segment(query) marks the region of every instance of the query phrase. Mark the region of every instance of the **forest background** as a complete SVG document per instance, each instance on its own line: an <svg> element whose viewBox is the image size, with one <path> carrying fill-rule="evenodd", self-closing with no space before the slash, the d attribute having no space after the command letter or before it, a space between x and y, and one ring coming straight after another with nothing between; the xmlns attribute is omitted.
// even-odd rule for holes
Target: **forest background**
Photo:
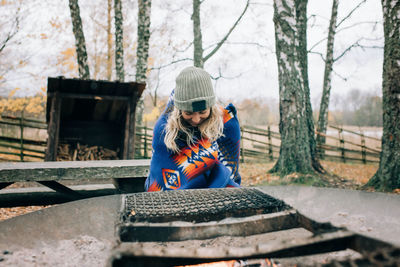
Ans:
<svg viewBox="0 0 400 267"><path fill-rule="evenodd" d="M25 112L44 117L47 77L65 76L69 78L78 76L75 46L71 20L67 1L33 1L19 0L13 1L1 0L0 54L0 111L19 112L25 108ZM258 125L270 125L279 123L277 66L275 57L272 1L252 1L246 13L220 50L205 64L205 68L211 73L219 100L224 103L232 102L238 107L241 124ZM336 33L334 56L338 59L334 62L332 81L329 121L335 125L382 126L381 103L381 69L383 57L383 40L382 15L379 1L348 1L340 3L338 13L339 26ZM192 64L191 57L193 50L191 45L192 33L190 17L192 6L191 0L169 2L152 0L151 32L145 100L145 120L150 127L162 109L168 96L174 85L174 77L184 67ZM114 32L113 22L107 23L107 2L100 6L97 1L79 1L87 47L91 78L103 80L116 80L114 60L107 56L108 34ZM308 12L308 31L310 90L315 119L317 118L322 89L325 50L331 6L322 1L309 1ZM217 4L205 0L202 6L202 30L205 51L209 50L230 28L245 6L245 1L232 0ZM125 81L134 81L136 69L137 1L122 1L124 22Z"/></svg>

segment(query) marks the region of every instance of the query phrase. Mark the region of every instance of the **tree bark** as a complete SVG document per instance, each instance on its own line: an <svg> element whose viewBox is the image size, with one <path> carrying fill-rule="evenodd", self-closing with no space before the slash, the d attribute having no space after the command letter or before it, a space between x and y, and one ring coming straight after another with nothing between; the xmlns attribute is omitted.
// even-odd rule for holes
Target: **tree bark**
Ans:
<svg viewBox="0 0 400 267"><path fill-rule="evenodd" d="M107 80L109 80L110 82L112 75L112 39L111 26L112 20L111 16L112 6L112 0L107 0L107 63L106 74Z"/></svg>
<svg viewBox="0 0 400 267"><path fill-rule="evenodd" d="M201 1L199 0L193 0L193 13L191 18L193 22L193 34L194 42L193 40L194 48L194 66L197 67L203 68L204 64L203 60L203 56L202 35L200 17L200 9Z"/></svg>
<svg viewBox="0 0 400 267"><path fill-rule="evenodd" d="M334 62L333 58L334 44L334 40L336 32L337 22L338 4L338 0L333 0L332 5L331 17L330 22L328 35L326 55L325 64L325 68L323 82L323 90L321 98L319 116L317 126L317 131L320 133L326 134L327 127L328 121L328 110L330 97L331 85L331 81L332 67ZM317 135L317 144L325 144L326 140L325 135Z"/></svg>
<svg viewBox="0 0 400 267"><path fill-rule="evenodd" d="M367 184L367 186L372 186L379 190L388 191L400 188L400 96L400 2L396 0L382 0L384 27L384 37L385 41L384 48L383 77L382 87L383 113L383 125L382 148L379 167L377 171Z"/></svg>
<svg viewBox="0 0 400 267"><path fill-rule="evenodd" d="M138 15L138 40L137 55L136 78L136 82L146 82L147 75L148 61L149 48L150 30L151 0L139 0Z"/></svg>
<svg viewBox="0 0 400 267"><path fill-rule="evenodd" d="M120 0L114 0L115 23L115 44L116 48L115 53L115 63L117 80L121 82L124 82L124 75L125 77L124 68L124 59L123 38L123 24L122 5L122 1Z"/></svg>
<svg viewBox="0 0 400 267"><path fill-rule="evenodd" d="M200 6L202 2L201 0L193 0L193 11L191 19L193 20L193 30L194 38L193 42L194 46L194 66L203 68L205 62L215 54L225 42L236 27L246 12L251 2L248 0L244 9L238 18L222 39L218 43L211 52L204 56L203 55L204 52L202 44L202 33L201 29L200 10Z"/></svg>
<svg viewBox="0 0 400 267"><path fill-rule="evenodd" d="M151 16L151 0L139 0L138 9L138 42L137 55L136 78L135 76L137 82L146 83L147 78L148 64L149 47ZM137 128L143 125L144 102L142 96L139 100L136 107L136 122ZM140 151L138 151L139 147L135 153L138 156L140 156ZM136 132L142 132L141 129L136 128Z"/></svg>
<svg viewBox="0 0 400 267"><path fill-rule="evenodd" d="M69 0L69 4L74 35L75 37L75 41L77 57L79 73L79 77L83 79L90 79L90 75L88 63L88 59L84 35L83 31L82 22L80 15L80 11L79 7L78 0Z"/></svg>
<svg viewBox="0 0 400 267"><path fill-rule="evenodd" d="M307 39L307 8L308 0L295 0L296 10L296 21L298 36L298 41L297 52L299 59L303 84L305 99L306 117L309 134L309 141L312 164L313 168L319 172L323 172L323 168L319 162L315 137L315 132L313 114L310 97L309 81L308 76L308 62Z"/></svg>
<svg viewBox="0 0 400 267"><path fill-rule="evenodd" d="M280 111L280 123L279 128L281 136L280 156L277 162L270 172L279 172L283 176L294 172L301 173L310 173L314 172L310 147L310 133L308 128L307 119L308 114L306 108L306 95L302 73L302 69L300 65L298 51L299 34L296 21L296 7L295 0L274 0L274 16L276 47L276 53L278 65L279 81Z"/></svg>

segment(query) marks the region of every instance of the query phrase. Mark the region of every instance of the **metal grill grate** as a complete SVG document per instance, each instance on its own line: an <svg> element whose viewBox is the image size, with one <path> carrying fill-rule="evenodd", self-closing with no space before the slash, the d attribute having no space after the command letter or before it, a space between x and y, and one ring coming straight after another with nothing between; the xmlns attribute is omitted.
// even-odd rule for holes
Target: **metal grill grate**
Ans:
<svg viewBox="0 0 400 267"><path fill-rule="evenodd" d="M203 222L221 219L228 217L241 217L276 212L285 210L289 208L285 203L270 196L254 188L232 188L228 189L214 189L180 190L160 192L141 193L126 195L124 203L124 210L122 216L122 222L139 222L143 221L150 222L164 222L178 220L196 222Z"/></svg>

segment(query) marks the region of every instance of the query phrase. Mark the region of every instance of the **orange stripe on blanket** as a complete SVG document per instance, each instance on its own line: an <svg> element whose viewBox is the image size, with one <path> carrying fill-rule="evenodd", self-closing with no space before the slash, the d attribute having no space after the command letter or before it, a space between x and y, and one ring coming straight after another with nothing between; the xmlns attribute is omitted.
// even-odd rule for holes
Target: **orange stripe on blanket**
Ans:
<svg viewBox="0 0 400 267"><path fill-rule="evenodd" d="M183 148L181 152L174 157L175 162L187 178L190 180L195 177L209 169L214 165L218 158L218 154L217 147L213 147L211 143L206 139L201 139L198 143L191 147L187 147Z"/></svg>
<svg viewBox="0 0 400 267"><path fill-rule="evenodd" d="M234 117L234 116L229 110L225 109L223 109L223 120L224 124Z"/></svg>
<svg viewBox="0 0 400 267"><path fill-rule="evenodd" d="M148 191L148 192L159 191L161 191L161 185L158 184L156 180L149 186Z"/></svg>

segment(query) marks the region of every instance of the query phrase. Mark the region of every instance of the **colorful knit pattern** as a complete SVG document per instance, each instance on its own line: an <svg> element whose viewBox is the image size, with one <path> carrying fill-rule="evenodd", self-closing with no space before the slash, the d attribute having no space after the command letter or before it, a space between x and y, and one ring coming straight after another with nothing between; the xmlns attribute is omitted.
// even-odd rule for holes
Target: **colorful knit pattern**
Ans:
<svg viewBox="0 0 400 267"><path fill-rule="evenodd" d="M164 142L165 130L171 104L171 97L167 107L158 120L154 128L153 139L153 152L151 161L150 172L145 184L146 191L176 190L178 189L211 188L239 187L241 180L239 172L240 130L239 123L236 116L236 108L230 103L224 110L224 135L215 142L211 142L205 138L197 138L195 144L191 146L184 144L178 145L180 148L180 153L174 153L166 148Z"/></svg>

